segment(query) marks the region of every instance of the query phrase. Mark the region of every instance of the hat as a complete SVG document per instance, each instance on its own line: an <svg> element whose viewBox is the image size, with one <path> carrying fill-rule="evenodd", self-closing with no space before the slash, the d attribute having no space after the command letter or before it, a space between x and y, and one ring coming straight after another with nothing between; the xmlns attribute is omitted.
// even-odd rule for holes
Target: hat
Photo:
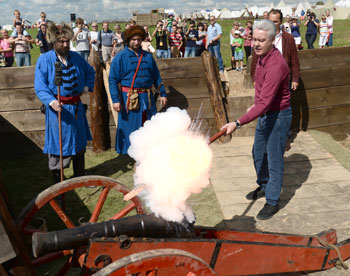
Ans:
<svg viewBox="0 0 350 276"><path fill-rule="evenodd" d="M132 36L136 35L140 35L143 41L144 39L145 41L146 35L145 29L138 25L133 25L135 26L132 26L124 32L125 43L126 42L128 42Z"/></svg>
<svg viewBox="0 0 350 276"><path fill-rule="evenodd" d="M238 30L236 30L235 29L234 34L240 34L242 33Z"/></svg>
<svg viewBox="0 0 350 276"><path fill-rule="evenodd" d="M53 43L62 38L66 38L70 40L73 38L73 31L70 25L66 24L67 23L61 22L61 23L56 25L54 22L49 22L47 32L47 40L49 43Z"/></svg>
<svg viewBox="0 0 350 276"><path fill-rule="evenodd" d="M174 13L173 12L169 12L168 15L168 17L172 15L173 17L174 15Z"/></svg>

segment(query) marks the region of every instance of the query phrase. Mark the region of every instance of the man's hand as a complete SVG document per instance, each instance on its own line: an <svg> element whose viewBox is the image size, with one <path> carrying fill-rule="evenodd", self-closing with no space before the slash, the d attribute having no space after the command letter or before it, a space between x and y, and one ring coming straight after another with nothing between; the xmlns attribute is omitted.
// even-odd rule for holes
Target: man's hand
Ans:
<svg viewBox="0 0 350 276"><path fill-rule="evenodd" d="M160 97L161 106L164 107L166 105L167 101L167 97Z"/></svg>
<svg viewBox="0 0 350 276"><path fill-rule="evenodd" d="M60 112L62 109L62 104L59 104L58 100L53 100L50 104L50 105L56 112Z"/></svg>
<svg viewBox="0 0 350 276"><path fill-rule="evenodd" d="M298 87L298 82L292 82L291 84L291 88L294 92Z"/></svg>
<svg viewBox="0 0 350 276"><path fill-rule="evenodd" d="M121 110L121 103L113 103L113 109L118 112L122 111Z"/></svg>
<svg viewBox="0 0 350 276"><path fill-rule="evenodd" d="M237 126L235 122L233 122L231 123L226 124L219 130L222 130L226 128L227 129L226 131L226 135L228 135L234 132L237 128Z"/></svg>

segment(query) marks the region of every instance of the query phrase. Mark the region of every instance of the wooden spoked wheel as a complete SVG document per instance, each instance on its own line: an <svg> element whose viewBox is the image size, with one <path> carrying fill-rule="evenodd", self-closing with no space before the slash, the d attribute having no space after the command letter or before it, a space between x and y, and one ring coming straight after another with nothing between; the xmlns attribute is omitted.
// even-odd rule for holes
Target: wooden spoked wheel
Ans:
<svg viewBox="0 0 350 276"><path fill-rule="evenodd" d="M92 275L95 276L123 276L127 275L148 276L182 275L185 276L216 275L215 271L205 262L200 258L193 254L182 250L174 249L156 249L132 254L122 258L114 262Z"/></svg>
<svg viewBox="0 0 350 276"><path fill-rule="evenodd" d="M26 206L18 217L17 222L20 232L25 235L31 235L39 230L30 230L27 226L36 214L45 206L49 205L68 229L78 226L79 222L73 222L68 213L60 205L60 197L65 194L79 188L86 188L99 194L97 201L90 218L83 220L90 222L97 222L109 194L115 191L124 195L131 191L128 188L111 178L100 176L84 176L63 181L52 186L42 192L37 196ZM79 266L77 260L82 259L85 255L85 248L81 248L78 250L70 250L52 253L43 256L33 260L33 266L39 266L48 263L64 256L70 256L66 262L56 275L65 275L68 270L73 266ZM108 219L118 219L125 216L135 209L138 214L144 214L145 212L141 202L138 197L134 197L119 210L118 210ZM65 195L65 205L69 207L69 200ZM89 189L95 186L95 190Z"/></svg>

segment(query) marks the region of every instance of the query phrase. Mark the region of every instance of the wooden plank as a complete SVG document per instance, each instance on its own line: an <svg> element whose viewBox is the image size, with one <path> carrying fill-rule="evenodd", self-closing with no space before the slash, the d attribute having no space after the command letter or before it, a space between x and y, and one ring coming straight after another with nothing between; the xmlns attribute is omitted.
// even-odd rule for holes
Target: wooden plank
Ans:
<svg viewBox="0 0 350 276"><path fill-rule="evenodd" d="M1 116L17 129L20 131L27 131L44 130L45 128L45 118L44 114L42 114L40 110L24 110L24 111L2 112L0 113L0 117ZM7 132L6 128L0 130L2 132Z"/></svg>
<svg viewBox="0 0 350 276"><path fill-rule="evenodd" d="M337 86L322 88L311 89L309 90L292 92L293 102L291 103L299 105L305 103L305 98L304 94L306 93L307 106L311 109L312 108L327 107L345 104L350 104L350 85L343 86Z"/></svg>
<svg viewBox="0 0 350 276"><path fill-rule="evenodd" d="M19 232L13 219L8 209L7 204L3 197L0 193L0 213L1 221L3 222L3 226L8 236L11 243L13 249L19 259L24 273L21 275L31 275L36 276L38 275L36 271L33 266L27 250Z"/></svg>
<svg viewBox="0 0 350 276"><path fill-rule="evenodd" d="M162 59L157 59L156 62L161 75L163 81L167 79L176 79L193 78L204 77L204 69L202 60L199 56L194 58L185 58L187 59L182 58Z"/></svg>
<svg viewBox="0 0 350 276"><path fill-rule="evenodd" d="M180 80L178 79L168 79L164 81L164 85L166 89L167 93L178 93L183 95L187 98L189 99L196 98L209 98L209 92L204 78L203 77L200 77L196 78L185 78Z"/></svg>
<svg viewBox="0 0 350 276"><path fill-rule="evenodd" d="M34 88L10 88L12 89L8 89L0 90L0 98L1 96L0 105L0 112L3 111L12 111L28 109L37 109L41 106L41 102L40 101L37 97L34 91Z"/></svg>
<svg viewBox="0 0 350 276"><path fill-rule="evenodd" d="M254 96L241 96L239 97L231 97L227 98L228 106L230 107L229 110L228 115L229 121L233 121L245 114L248 108L254 104Z"/></svg>
<svg viewBox="0 0 350 276"><path fill-rule="evenodd" d="M188 101L186 98L178 98L177 95L173 96L174 95L169 94L167 107L177 107L181 109L186 109L189 114L192 118L196 117L200 109L200 108L202 104L202 118L214 118L214 117L211 105L211 104L208 97L208 99L192 99Z"/></svg>
<svg viewBox="0 0 350 276"><path fill-rule="evenodd" d="M324 68L324 67L337 66L350 65L350 47L331 47L326 49L318 49L299 51L298 53L300 65L301 70L307 69Z"/></svg>
<svg viewBox="0 0 350 276"><path fill-rule="evenodd" d="M36 67L33 66L29 67L21 67L1 68L0 71L0 89L19 88L34 87L34 74L35 68Z"/></svg>
<svg viewBox="0 0 350 276"><path fill-rule="evenodd" d="M0 252L0 264L1 264L15 257L16 257L16 255L13 249L9 239L5 231L2 221L0 219L0 245L1 243ZM0 272L0 274L1 276L2 274ZM0 195L1 197L1 192Z"/></svg>
<svg viewBox="0 0 350 276"><path fill-rule="evenodd" d="M345 124L350 123L350 105L344 105L342 106L336 106L328 108L324 108L312 109L309 110L309 115L310 121L309 119L308 129L320 128L321 127L326 127L334 125Z"/></svg>
<svg viewBox="0 0 350 276"><path fill-rule="evenodd" d="M332 67L302 70L300 74L301 81L300 82L300 90L304 89L308 90L309 89L329 87L340 85L350 85L350 78L348 77L350 74L350 65L345 66Z"/></svg>

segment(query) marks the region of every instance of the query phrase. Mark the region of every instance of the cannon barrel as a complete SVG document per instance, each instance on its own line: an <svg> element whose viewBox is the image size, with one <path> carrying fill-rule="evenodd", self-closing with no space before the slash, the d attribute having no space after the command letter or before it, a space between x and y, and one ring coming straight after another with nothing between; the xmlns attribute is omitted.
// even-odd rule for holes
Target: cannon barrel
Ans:
<svg viewBox="0 0 350 276"><path fill-rule="evenodd" d="M91 223L74 228L44 233L37 232L32 235L32 243L33 255L36 257L52 252L77 248L88 244L90 238L95 237L116 237L122 235L126 235L130 237L170 238L177 238L194 237L194 231L193 226L186 221L182 223L170 222L151 214L152 215L139 215L127 217L115 220L111 220L98 223Z"/></svg>

